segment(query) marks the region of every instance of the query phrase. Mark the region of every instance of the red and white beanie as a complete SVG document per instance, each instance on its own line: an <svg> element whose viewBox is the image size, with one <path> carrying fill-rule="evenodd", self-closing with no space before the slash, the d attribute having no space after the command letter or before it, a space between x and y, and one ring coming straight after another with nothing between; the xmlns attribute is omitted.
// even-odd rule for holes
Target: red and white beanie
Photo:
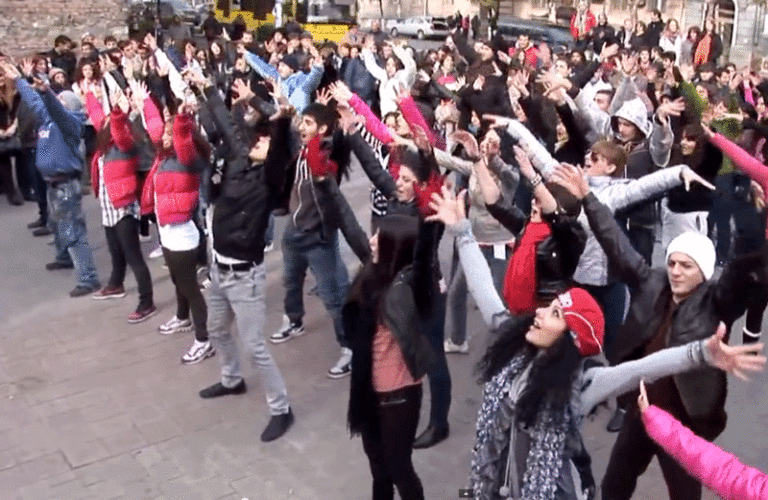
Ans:
<svg viewBox="0 0 768 500"><path fill-rule="evenodd" d="M565 321L572 334L574 343L582 356L586 357L599 354L602 350L604 340L605 324L604 316L600 307L593 297L586 291L580 288L573 287L557 297L563 310Z"/></svg>

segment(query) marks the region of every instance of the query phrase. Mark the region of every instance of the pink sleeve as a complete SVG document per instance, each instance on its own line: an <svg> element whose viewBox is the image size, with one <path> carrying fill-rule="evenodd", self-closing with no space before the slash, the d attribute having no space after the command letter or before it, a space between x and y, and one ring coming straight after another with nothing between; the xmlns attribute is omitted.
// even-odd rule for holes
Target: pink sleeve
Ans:
<svg viewBox="0 0 768 500"><path fill-rule="evenodd" d="M758 500L768 498L768 476L758 470L741 464L735 456L726 452L717 446L697 436L668 413L654 406L650 406L643 414L642 418L649 436L682 465L692 476L696 478L706 487L713 490L717 495L726 500Z"/></svg>
<svg viewBox="0 0 768 500"><path fill-rule="evenodd" d="M366 122L365 124L366 128L373 136L384 144L391 144L393 141L390 131L372 111L366 103L355 94L354 93L349 103L356 113L364 118Z"/></svg>
<svg viewBox="0 0 768 500"><path fill-rule="evenodd" d="M768 168L750 154L740 147L720 134L716 134L710 140L716 146L727 156L732 160L735 165L752 179L759 183L764 189L768 187Z"/></svg>
<svg viewBox="0 0 768 500"><path fill-rule="evenodd" d="M164 122L159 110L151 98L147 98L144 103L144 115L146 126L146 130L153 144L157 145L161 143L164 130Z"/></svg>
<svg viewBox="0 0 768 500"><path fill-rule="evenodd" d="M426 134L431 145L440 149L445 149L445 146L437 135L427 124L415 101L412 96L408 96L400 99L398 103L404 118L411 128L411 129L418 128L422 129Z"/></svg>
<svg viewBox="0 0 768 500"><path fill-rule="evenodd" d="M106 116L104 112L102 104L95 96L92 92L88 92L85 97L85 101L87 113L96 131L100 131L103 127Z"/></svg>
<svg viewBox="0 0 768 500"><path fill-rule="evenodd" d="M180 163L187 167L191 166L194 162L197 156L197 152L193 138L193 130L195 125L194 120L191 115L177 115L174 121L173 128L173 145L176 156Z"/></svg>
<svg viewBox="0 0 768 500"><path fill-rule="evenodd" d="M112 137L118 149L123 152L129 152L134 145L133 133L132 134L128 117L120 108L119 106L115 106L112 111L110 123L110 129Z"/></svg>

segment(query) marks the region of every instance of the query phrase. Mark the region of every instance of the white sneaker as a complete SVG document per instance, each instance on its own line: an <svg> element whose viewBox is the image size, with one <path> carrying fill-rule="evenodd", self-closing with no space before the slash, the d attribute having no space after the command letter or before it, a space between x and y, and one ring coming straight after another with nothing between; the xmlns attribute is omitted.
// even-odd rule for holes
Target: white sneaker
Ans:
<svg viewBox="0 0 768 500"><path fill-rule="evenodd" d="M198 363L205 359L214 355L215 351L210 342L211 341L200 342L196 340L185 355L182 356L181 363L189 365Z"/></svg>
<svg viewBox="0 0 768 500"><path fill-rule="evenodd" d="M270 243L266 245L265 244L264 253L266 253L272 251L274 248L274 243Z"/></svg>
<svg viewBox="0 0 768 500"><path fill-rule="evenodd" d="M169 335L181 332L185 332L193 330L193 326L190 319L181 320L174 315L170 320L163 324L158 327L159 332L164 335Z"/></svg>
<svg viewBox="0 0 768 500"><path fill-rule="evenodd" d="M272 343L281 343L291 339L291 338L298 337L304 334L305 330L303 325L296 325L290 322L289 318L284 315L283 318L283 323L280 329L269 337Z"/></svg>
<svg viewBox="0 0 768 500"><path fill-rule="evenodd" d="M147 256L151 259L155 259L159 258L163 256L162 247L159 245L151 251Z"/></svg>
<svg viewBox="0 0 768 500"><path fill-rule="evenodd" d="M328 377L334 379L343 378L351 373L352 350L348 348L341 348L341 356L335 365L328 370Z"/></svg>
<svg viewBox="0 0 768 500"><path fill-rule="evenodd" d="M444 341L444 353L453 353L468 354L468 342L466 341L460 344L456 344L449 338Z"/></svg>

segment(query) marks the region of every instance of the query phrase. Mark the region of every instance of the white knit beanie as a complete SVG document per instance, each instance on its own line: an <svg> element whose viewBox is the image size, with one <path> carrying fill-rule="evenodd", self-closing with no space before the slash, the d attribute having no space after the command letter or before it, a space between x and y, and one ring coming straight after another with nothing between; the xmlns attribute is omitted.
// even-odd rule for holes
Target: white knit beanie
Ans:
<svg viewBox="0 0 768 500"><path fill-rule="evenodd" d="M673 239L666 250L666 258L667 262L672 253L677 252L684 253L693 259L696 263L704 276L705 280L709 280L712 276L714 272L716 257L715 249L711 240L706 236L696 232L689 231L682 234Z"/></svg>

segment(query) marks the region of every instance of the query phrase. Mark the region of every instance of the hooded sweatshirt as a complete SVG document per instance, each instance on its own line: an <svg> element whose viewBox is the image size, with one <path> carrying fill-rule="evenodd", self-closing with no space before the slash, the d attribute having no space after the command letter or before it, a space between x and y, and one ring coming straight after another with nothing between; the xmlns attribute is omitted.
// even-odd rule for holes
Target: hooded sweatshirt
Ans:
<svg viewBox="0 0 768 500"><path fill-rule="evenodd" d="M79 174L83 167L84 157L81 147L81 141L83 129L86 118L81 108L71 111L65 108L54 94L49 90L42 94L31 88L23 78L16 78L16 85L25 103L35 114L39 121L36 164L44 179L48 180L58 177L73 177Z"/></svg>

